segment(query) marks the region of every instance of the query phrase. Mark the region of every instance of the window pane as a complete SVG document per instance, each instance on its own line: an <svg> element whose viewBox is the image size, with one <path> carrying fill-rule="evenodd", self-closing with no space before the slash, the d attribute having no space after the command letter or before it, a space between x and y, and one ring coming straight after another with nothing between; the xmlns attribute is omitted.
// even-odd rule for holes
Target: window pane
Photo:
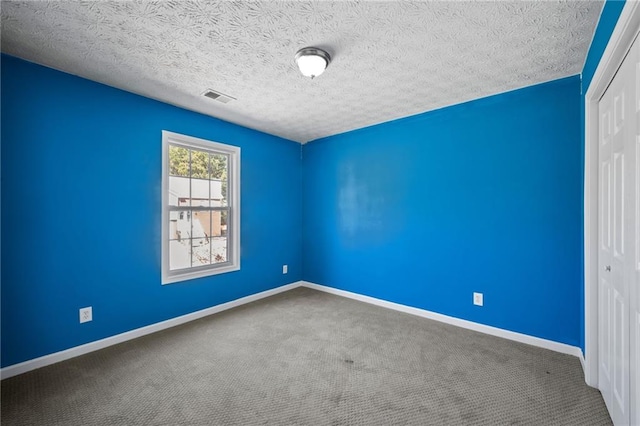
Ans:
<svg viewBox="0 0 640 426"><path fill-rule="evenodd" d="M191 172L190 176L193 178L205 179L209 179L209 172L208 168L209 158L209 153L202 151L195 150L191 150Z"/></svg>
<svg viewBox="0 0 640 426"><path fill-rule="evenodd" d="M191 243L189 239L181 239L181 241L175 240L169 241L169 269L172 270L182 269L191 267Z"/></svg>
<svg viewBox="0 0 640 426"><path fill-rule="evenodd" d="M221 233L223 236L227 236L228 215L228 210L226 210L221 212L221 217L220 221L221 225Z"/></svg>
<svg viewBox="0 0 640 426"><path fill-rule="evenodd" d="M203 206L208 207L209 205L210 190L209 185L210 180L196 179L191 179L191 206Z"/></svg>
<svg viewBox="0 0 640 426"><path fill-rule="evenodd" d="M198 215L202 213L188 210L183 210L181 211L169 211L169 239L181 241L189 239L193 237L197 238L201 238L205 237L204 233L204 229L200 222ZM195 221L191 219L195 217Z"/></svg>
<svg viewBox="0 0 640 426"><path fill-rule="evenodd" d="M212 154L210 157L210 167L211 171L210 175L211 183L211 206L219 207L227 205L228 171L228 155L220 154Z"/></svg>
<svg viewBox="0 0 640 426"><path fill-rule="evenodd" d="M226 197L227 185L227 181L211 180L210 183L210 189L211 207L224 207L228 205Z"/></svg>
<svg viewBox="0 0 640 426"><path fill-rule="evenodd" d="M176 240L180 241L184 236L181 231L179 227L182 224L179 222L181 214L183 217L185 212L169 211L169 230L168 234L169 240Z"/></svg>
<svg viewBox="0 0 640 426"><path fill-rule="evenodd" d="M192 226L193 238L209 238L211 235L211 219L212 211L193 211L193 220L191 226Z"/></svg>
<svg viewBox="0 0 640 426"><path fill-rule="evenodd" d="M189 150L178 146L169 145L169 174L172 176L181 176L188 177L190 168L189 165Z"/></svg>
<svg viewBox="0 0 640 426"><path fill-rule="evenodd" d="M220 263L228 261L227 248L227 237L225 236L223 237L213 237L211 240L211 245L212 263Z"/></svg>
<svg viewBox="0 0 640 426"><path fill-rule="evenodd" d="M221 211L209 211L210 219L209 229L208 236L216 237L221 236Z"/></svg>
<svg viewBox="0 0 640 426"><path fill-rule="evenodd" d="M228 254L227 227L228 211L215 211L212 216L212 232L211 245L212 263L219 263L229 261Z"/></svg>
<svg viewBox="0 0 640 426"><path fill-rule="evenodd" d="M169 178L169 198L168 196L170 206L190 206L190 179L185 177L171 176Z"/></svg>
<svg viewBox="0 0 640 426"><path fill-rule="evenodd" d="M211 263L210 258L211 258L210 247L208 238L193 238L192 241L192 266L195 267L206 265L208 265Z"/></svg>
<svg viewBox="0 0 640 426"><path fill-rule="evenodd" d="M221 180L226 180L228 173L228 156L223 154L211 154L210 159L210 179Z"/></svg>

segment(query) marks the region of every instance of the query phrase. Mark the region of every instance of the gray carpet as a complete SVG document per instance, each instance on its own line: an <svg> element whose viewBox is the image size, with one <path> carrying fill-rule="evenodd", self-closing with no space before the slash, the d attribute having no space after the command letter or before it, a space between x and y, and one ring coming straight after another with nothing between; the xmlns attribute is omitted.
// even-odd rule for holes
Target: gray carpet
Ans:
<svg viewBox="0 0 640 426"><path fill-rule="evenodd" d="M529 425L606 425L611 423L599 392L585 385L579 359L304 288L299 288L283 294L2 381L1 388L1 425Z"/></svg>

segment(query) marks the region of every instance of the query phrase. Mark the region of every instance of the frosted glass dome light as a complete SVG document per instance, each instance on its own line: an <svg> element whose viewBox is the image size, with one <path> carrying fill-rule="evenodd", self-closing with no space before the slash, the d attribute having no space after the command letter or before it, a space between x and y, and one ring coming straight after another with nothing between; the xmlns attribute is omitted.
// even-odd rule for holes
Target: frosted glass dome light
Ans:
<svg viewBox="0 0 640 426"><path fill-rule="evenodd" d="M313 78L322 74L331 61L330 55L325 51L321 49L312 47L306 47L301 49L296 53L295 58L297 64L302 74L307 77Z"/></svg>

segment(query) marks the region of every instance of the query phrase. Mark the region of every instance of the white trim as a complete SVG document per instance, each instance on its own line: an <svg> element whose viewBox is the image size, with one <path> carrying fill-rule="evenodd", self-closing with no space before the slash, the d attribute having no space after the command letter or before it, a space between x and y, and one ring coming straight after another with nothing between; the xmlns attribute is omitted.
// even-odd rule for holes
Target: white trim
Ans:
<svg viewBox="0 0 640 426"><path fill-rule="evenodd" d="M240 270L240 169L241 163L240 159L241 151L239 147L162 130L162 182L161 247L161 277L162 285L213 275ZM220 152L229 155L228 174L228 205L230 209L230 216L229 221L232 225L228 229L228 237L227 244L231 245L229 265L219 266L212 265L194 271L187 269L183 272L178 273L169 271L169 237L167 228L169 213L168 209L169 173L168 165L169 161L169 144L176 144L191 148Z"/></svg>
<svg viewBox="0 0 640 426"><path fill-rule="evenodd" d="M82 355L130 340L179 325L204 317L280 293L299 287L303 281L300 281L285 285L241 298L208 308L133 330L58 352L2 368L0 372L0 378L4 379Z"/></svg>
<svg viewBox="0 0 640 426"><path fill-rule="evenodd" d="M583 372L583 374L585 373L586 369L586 367L584 355L581 349L580 348L580 352L578 356L578 357L580 361Z"/></svg>
<svg viewBox="0 0 640 426"><path fill-rule="evenodd" d="M639 3L635 1L627 1L619 17L616 25L595 72L585 96L585 155L584 186L584 227L585 329L585 380L588 386L598 387L598 271L597 267L598 257L598 184L598 103L622 62L636 35L640 26L640 10Z"/></svg>
<svg viewBox="0 0 640 426"><path fill-rule="evenodd" d="M547 349L557 352L580 357L582 350L578 347L502 329L425 310L354 293L308 282L302 280L302 286L309 288L379 306L433 320L467 329L538 347Z"/></svg>

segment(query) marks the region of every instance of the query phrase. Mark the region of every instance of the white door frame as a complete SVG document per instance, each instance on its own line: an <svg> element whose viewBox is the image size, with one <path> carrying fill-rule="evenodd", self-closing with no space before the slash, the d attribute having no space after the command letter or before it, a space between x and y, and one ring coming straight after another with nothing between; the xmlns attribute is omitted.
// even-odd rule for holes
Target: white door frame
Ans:
<svg viewBox="0 0 640 426"><path fill-rule="evenodd" d="M596 70L585 98L585 151L584 194L584 241L585 345L585 380L588 385L598 388L598 182L598 142L599 126L598 103L612 80L632 44L640 26L640 2L627 0Z"/></svg>

